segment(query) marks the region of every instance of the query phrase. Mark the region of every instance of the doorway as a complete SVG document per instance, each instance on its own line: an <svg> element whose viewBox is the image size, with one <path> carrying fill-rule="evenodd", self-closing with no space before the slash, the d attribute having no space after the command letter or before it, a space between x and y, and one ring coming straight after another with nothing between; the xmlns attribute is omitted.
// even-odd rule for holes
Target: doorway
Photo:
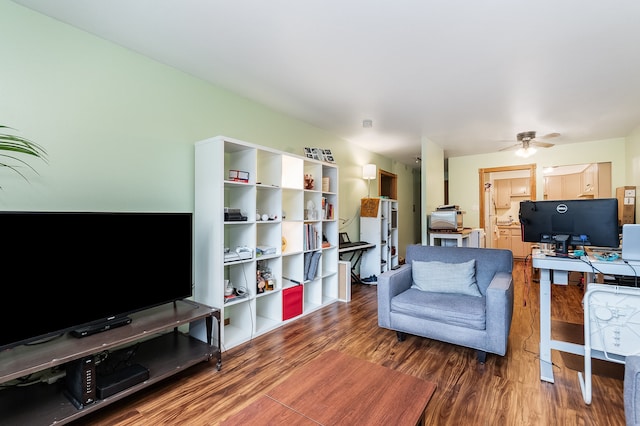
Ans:
<svg viewBox="0 0 640 426"><path fill-rule="evenodd" d="M495 205L496 189L493 183L496 179L518 176L528 176L529 185L527 198L536 200L536 164L526 164L528 165L509 166L479 169L479 227L485 230L485 247L494 247L494 243L497 230L497 219Z"/></svg>
<svg viewBox="0 0 640 426"><path fill-rule="evenodd" d="M393 200L397 200L397 175L381 169L380 168L378 176L379 177L378 181L379 183L378 192L379 196L385 196Z"/></svg>

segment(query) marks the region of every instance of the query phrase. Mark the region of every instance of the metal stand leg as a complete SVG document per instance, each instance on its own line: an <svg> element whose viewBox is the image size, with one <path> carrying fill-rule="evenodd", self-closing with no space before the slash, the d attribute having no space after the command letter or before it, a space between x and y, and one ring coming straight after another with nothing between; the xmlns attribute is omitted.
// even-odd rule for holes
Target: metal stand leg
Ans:
<svg viewBox="0 0 640 426"><path fill-rule="evenodd" d="M212 314L212 316L206 317L205 321L207 333L207 342L211 347L212 343L213 323L212 317L215 317L217 322L217 334L216 351L214 355L217 360L217 370L221 370L222 365L221 344L222 346L221 337L221 319L219 310L215 310Z"/></svg>
<svg viewBox="0 0 640 426"><path fill-rule="evenodd" d="M554 381L551 353L551 311L550 307L551 301L551 271L548 269L540 269L540 368L541 380L553 383Z"/></svg>

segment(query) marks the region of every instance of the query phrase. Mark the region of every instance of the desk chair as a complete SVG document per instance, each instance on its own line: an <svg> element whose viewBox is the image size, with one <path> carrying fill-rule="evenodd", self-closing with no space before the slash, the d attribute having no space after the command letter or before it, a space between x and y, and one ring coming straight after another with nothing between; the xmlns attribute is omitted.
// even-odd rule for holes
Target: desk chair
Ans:
<svg viewBox="0 0 640 426"><path fill-rule="evenodd" d="M614 285L589 283L583 300L584 320L584 374L578 373L583 398L586 404L590 404L592 397L592 363L591 359L593 355L608 361L625 364L627 356L640 354L640 288L632 287L621 287Z"/></svg>

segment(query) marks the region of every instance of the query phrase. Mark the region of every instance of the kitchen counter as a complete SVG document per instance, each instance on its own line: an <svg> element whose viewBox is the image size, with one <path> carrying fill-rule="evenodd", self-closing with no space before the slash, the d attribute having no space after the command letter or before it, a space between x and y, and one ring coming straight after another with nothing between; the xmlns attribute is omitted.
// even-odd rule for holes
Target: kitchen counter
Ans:
<svg viewBox="0 0 640 426"><path fill-rule="evenodd" d="M521 226L519 222L514 222L512 223L507 225L505 224L497 224L498 229L499 228L512 229L520 229Z"/></svg>
<svg viewBox="0 0 640 426"><path fill-rule="evenodd" d="M531 254L531 243L525 242L522 241L521 230L521 226L519 222L514 222L508 225L497 225L498 231L497 248L508 249L512 251L514 258L519 259L524 259Z"/></svg>

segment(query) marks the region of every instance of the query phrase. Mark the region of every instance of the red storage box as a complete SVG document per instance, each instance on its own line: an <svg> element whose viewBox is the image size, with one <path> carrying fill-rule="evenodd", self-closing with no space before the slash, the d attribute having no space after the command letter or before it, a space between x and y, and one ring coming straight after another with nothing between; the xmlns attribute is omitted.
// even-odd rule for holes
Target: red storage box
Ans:
<svg viewBox="0 0 640 426"><path fill-rule="evenodd" d="M297 286L283 289L283 320L287 320L294 317L302 314L303 306L303 286L298 284Z"/></svg>

